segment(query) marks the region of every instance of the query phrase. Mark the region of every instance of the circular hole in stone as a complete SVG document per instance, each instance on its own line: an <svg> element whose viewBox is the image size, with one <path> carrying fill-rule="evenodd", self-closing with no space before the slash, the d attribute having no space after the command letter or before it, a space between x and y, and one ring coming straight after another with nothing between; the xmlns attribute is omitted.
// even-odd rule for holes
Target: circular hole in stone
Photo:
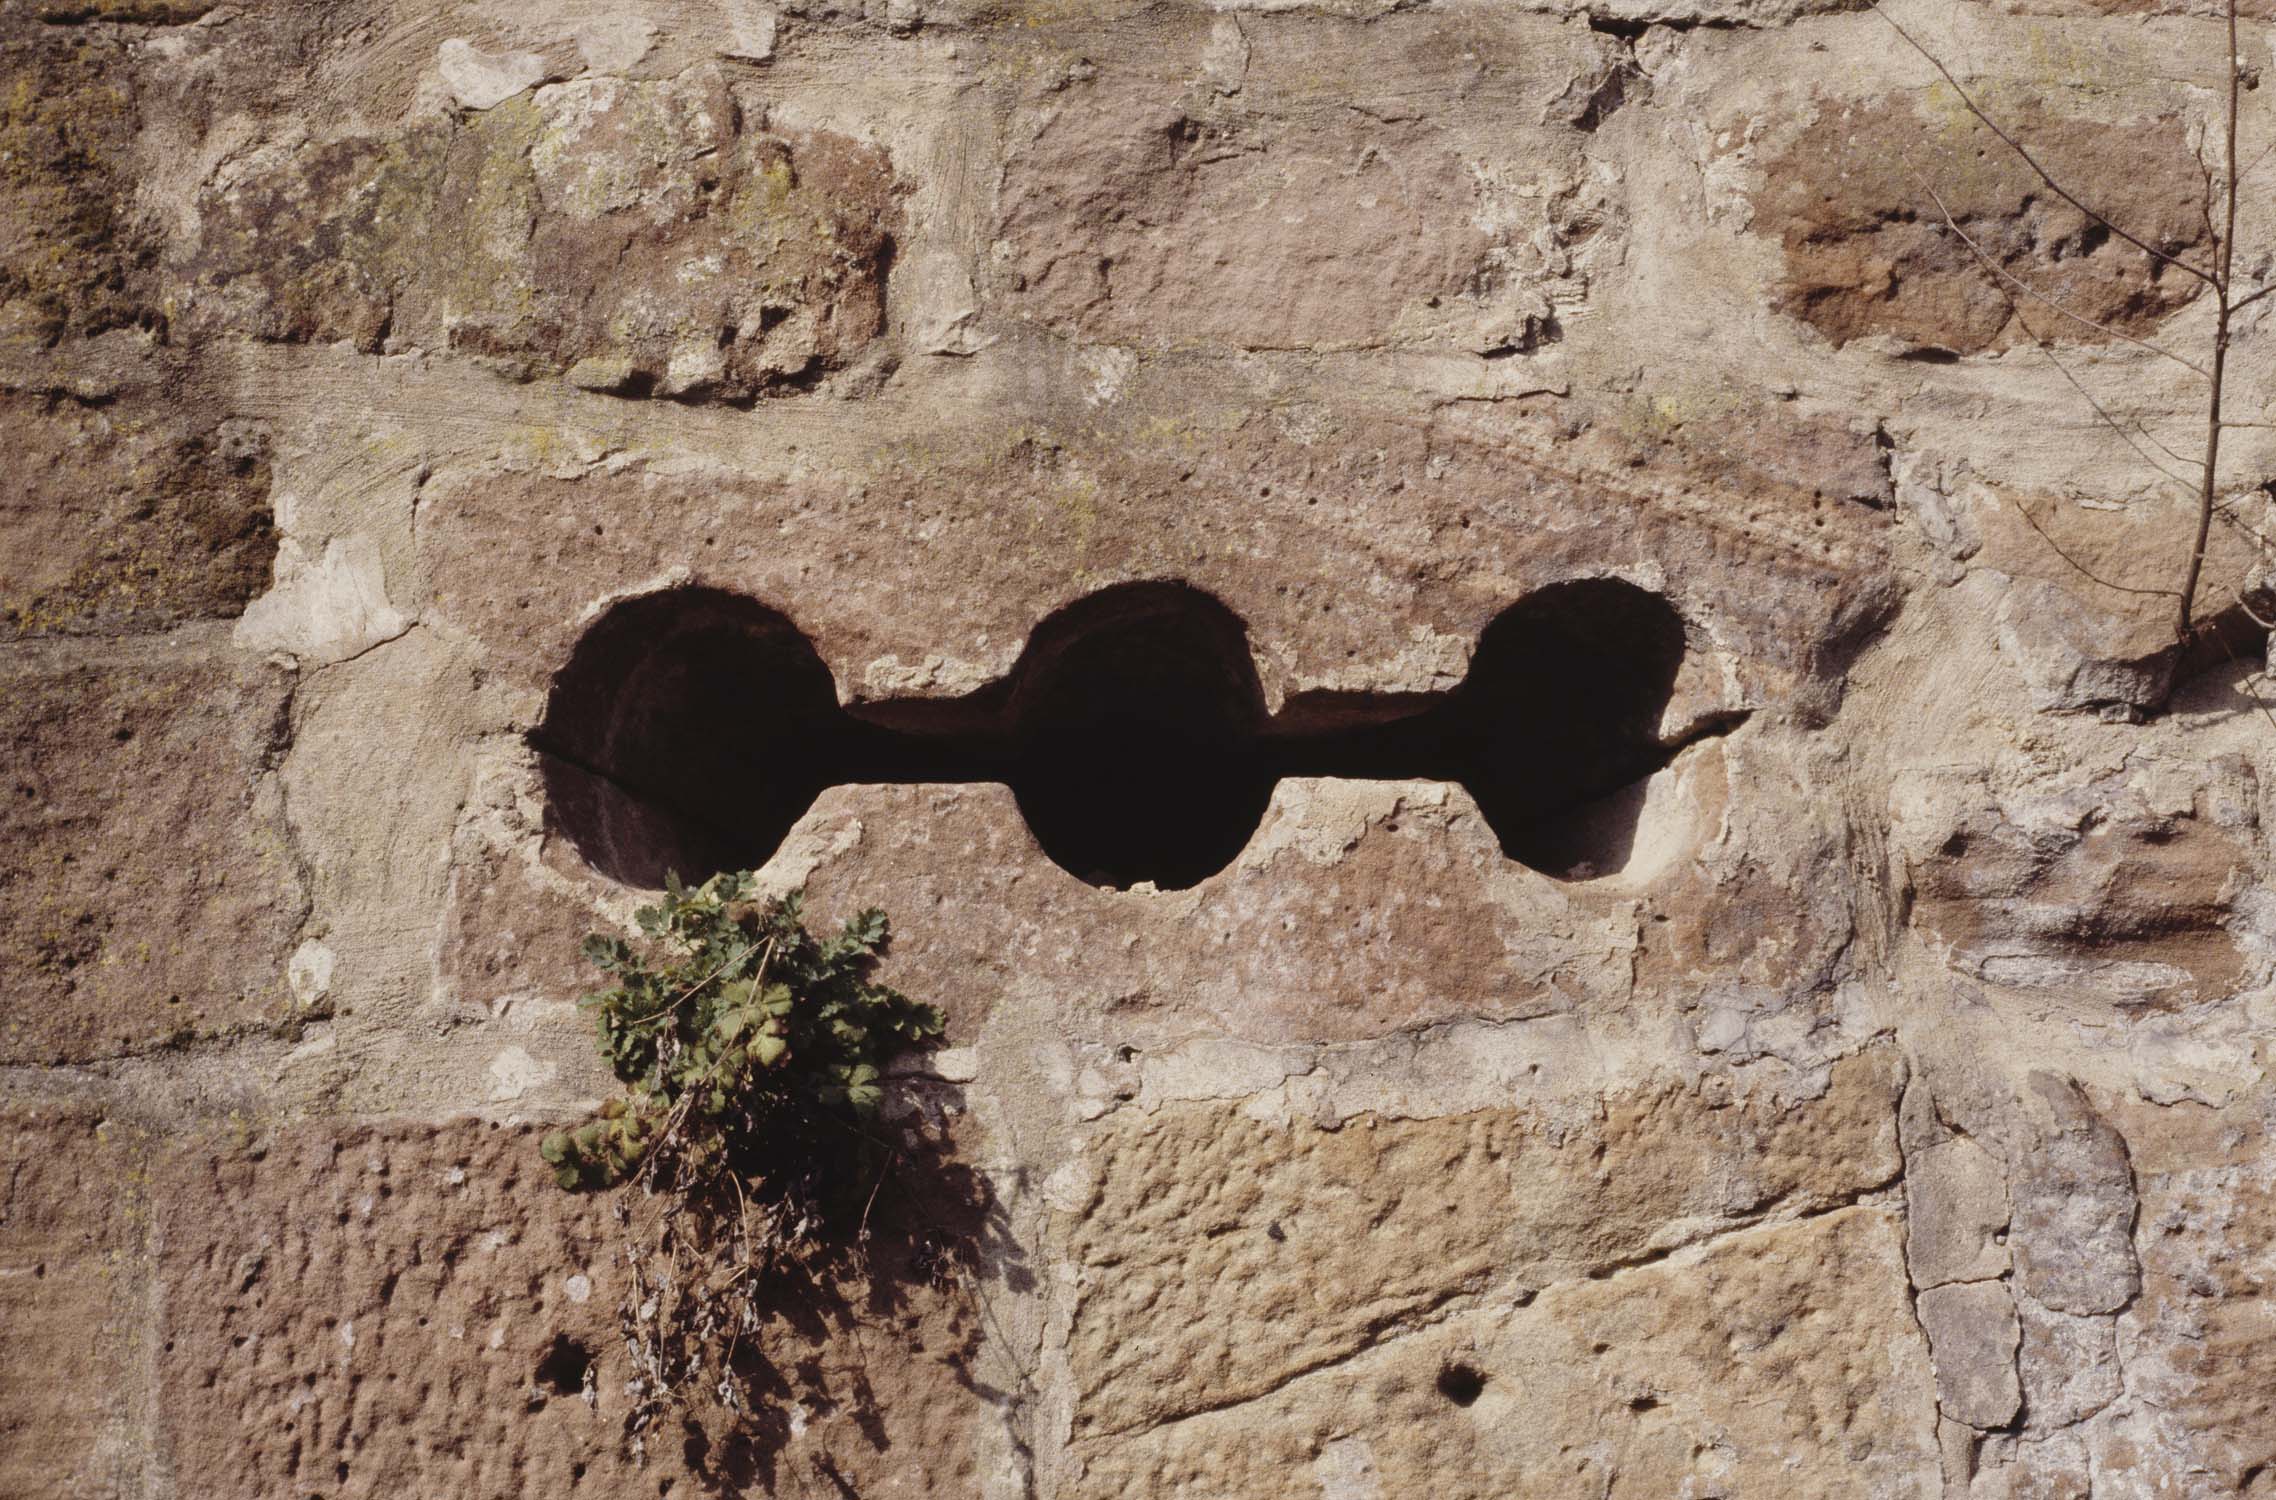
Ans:
<svg viewBox="0 0 2276 1500"><path fill-rule="evenodd" d="M1238 855L1261 822L1275 780L1256 743L1266 715L1242 621L1214 597L1179 583L1138 583L1104 590L1060 611L1036 628L1015 672L1011 700L1014 745L1009 778L1027 824L1045 852L1062 867L1093 884L1120 888L1148 881L1162 890L1189 887L1222 869Z"/></svg>
<svg viewBox="0 0 2276 1500"><path fill-rule="evenodd" d="M585 633L554 683L543 722L529 738L541 755L551 816L590 865L625 884L654 888L671 872L691 881L764 861L832 777L845 727L830 672L788 618L744 596L706 588L683 588L633 599L614 606Z"/></svg>
<svg viewBox="0 0 2276 1500"><path fill-rule="evenodd" d="M1436 1387L1440 1395L1456 1406L1466 1408L1472 1406L1480 1397L1487 1382L1486 1375L1467 1363L1452 1363L1443 1367L1437 1376Z"/></svg>

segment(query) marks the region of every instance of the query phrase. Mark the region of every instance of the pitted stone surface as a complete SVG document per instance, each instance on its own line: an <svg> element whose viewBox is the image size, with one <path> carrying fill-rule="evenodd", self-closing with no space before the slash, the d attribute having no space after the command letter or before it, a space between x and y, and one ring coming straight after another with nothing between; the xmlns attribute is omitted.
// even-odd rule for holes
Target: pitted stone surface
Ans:
<svg viewBox="0 0 2276 1500"><path fill-rule="evenodd" d="M990 1403L970 1385L970 1291L936 1291L900 1277L888 1327L877 1331L873 1355L827 1339L824 1321L853 1304L789 1293L781 1322L756 1335L785 1405L742 1439L669 1425L651 1434L645 1469L628 1450L623 1421L630 1368L614 1324L621 1278L610 1202L553 1188L528 1130L469 1121L436 1126L393 1124L293 1132L238 1148L206 1141L189 1153L153 1153L152 1225L161 1306L158 1422L183 1495L306 1492L382 1496L439 1484L477 1494L612 1493L631 1487L804 1482L822 1454L866 1487L864 1448L881 1475L930 1490L970 1492L989 1442ZM881 1257L906 1256L889 1231L880 1237Z"/></svg>
<svg viewBox="0 0 2276 1500"><path fill-rule="evenodd" d="M0 1313L10 1330L10 1356L0 1363L0 1493L86 1497L139 1492L155 1478L160 1465L136 1438L146 1422L149 1382L148 1177L140 1170L145 1132L80 1103L50 1106L12 1098L0 1104Z"/></svg>
<svg viewBox="0 0 2276 1500"><path fill-rule="evenodd" d="M1245 1404L1134 1434L1079 1443L1087 1464L1074 1494L1283 1494L1356 1472L1349 1494L1441 1493L1476 1500L1511 1494L1592 1493L1628 1497L1794 1486L1905 1497L1937 1496L1937 1459L1927 1355L1905 1304L1895 1225L1878 1210L1848 1208L1783 1226L1738 1232L1694 1255L1547 1289L1528 1307L1476 1311L1412 1333ZM1445 1394L1450 1369L1483 1381L1464 1405Z"/></svg>
<svg viewBox="0 0 2276 1500"><path fill-rule="evenodd" d="M286 827L274 767L287 736L295 676L274 664L237 653L202 631L146 641L19 644L0 657L0 729L8 749L12 790L0 822L12 858L0 886L0 954L11 977L0 1020L0 1057L11 1062L77 1061L142 1051L173 1041L284 1022L290 1009L283 971L307 908L306 873Z"/></svg>
<svg viewBox="0 0 2276 1500"><path fill-rule="evenodd" d="M1195 1105L1108 1121L1083 1163L1095 1183L1067 1230L1080 1288L1070 1340L1078 1371L1077 1435L1127 1433L1258 1396L1480 1297L1529 1299L1543 1287L1603 1275L1768 1213L1822 1213L1886 1183L1895 1175L1895 1074L1882 1055L1837 1066L1825 1097L1784 1107L1674 1087L1610 1100L1596 1129L1564 1133L1509 1111L1413 1122L1360 1117L1334 1127L1256 1122L1232 1107Z"/></svg>

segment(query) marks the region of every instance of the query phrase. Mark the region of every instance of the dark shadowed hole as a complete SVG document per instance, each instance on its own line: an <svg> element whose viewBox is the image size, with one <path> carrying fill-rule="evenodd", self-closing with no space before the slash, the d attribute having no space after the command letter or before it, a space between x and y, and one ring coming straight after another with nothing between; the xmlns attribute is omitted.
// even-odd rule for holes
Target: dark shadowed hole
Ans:
<svg viewBox="0 0 2276 1500"><path fill-rule="evenodd" d="M1436 1388L1443 1397L1458 1407L1470 1407L1480 1398L1488 1378L1475 1368L1461 1362L1442 1367L1436 1379Z"/></svg>
<svg viewBox="0 0 2276 1500"><path fill-rule="evenodd" d="M530 739L542 755L552 814L590 865L627 884L656 888L670 872L689 878L764 861L822 789L842 777L844 724L829 671L787 618L745 597L692 587L634 599L612 609L582 639L555 683L544 721Z"/></svg>
<svg viewBox="0 0 2276 1500"><path fill-rule="evenodd" d="M1626 865L1641 810L1641 782L1670 758L1659 738L1660 721L1685 653L1683 621L1663 598L1620 580L1596 579L1555 585L1538 591L1503 613L1482 636L1468 676L1449 703L1451 776L1467 786L1510 857L1551 875L1599 873Z"/></svg>
<svg viewBox="0 0 2276 1500"><path fill-rule="evenodd" d="M1230 864L1261 822L1276 777L1260 758L1257 736L1265 719L1262 698L1241 622L1216 599L1181 585L1139 584L1104 591L1058 613L1034 633L1014 679L1011 707L1015 732L1008 778L1037 843L1062 867L1095 884L1122 887L1149 880L1163 889L1189 887Z"/></svg>
<svg viewBox="0 0 2276 1500"><path fill-rule="evenodd" d="M591 1353L583 1344L565 1336L557 1335L545 1351L535 1371L534 1383L559 1395L575 1395L581 1392L586 1384L592 1363Z"/></svg>

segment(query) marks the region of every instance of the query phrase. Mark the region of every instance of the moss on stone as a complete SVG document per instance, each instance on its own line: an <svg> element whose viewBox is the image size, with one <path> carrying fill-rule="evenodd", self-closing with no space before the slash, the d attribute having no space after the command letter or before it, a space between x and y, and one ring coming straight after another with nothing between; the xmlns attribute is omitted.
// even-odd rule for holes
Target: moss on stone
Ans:
<svg viewBox="0 0 2276 1500"><path fill-rule="evenodd" d="M14 305L16 318L44 342L153 320L144 277L154 255L148 239L132 224L126 207L132 190L129 156L138 118L122 50L110 43L70 33L28 28L0 33L0 224L0 306Z"/></svg>

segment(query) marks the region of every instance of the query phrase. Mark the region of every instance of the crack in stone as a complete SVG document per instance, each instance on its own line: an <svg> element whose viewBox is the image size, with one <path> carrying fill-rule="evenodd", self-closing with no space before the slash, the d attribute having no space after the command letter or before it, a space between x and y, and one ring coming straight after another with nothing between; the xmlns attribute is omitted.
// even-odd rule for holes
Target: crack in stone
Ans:
<svg viewBox="0 0 2276 1500"><path fill-rule="evenodd" d="M1238 1409L1268 1400L1301 1381L1350 1363L1364 1355L1393 1347L1417 1335L1437 1329L1465 1313L1482 1309L1486 1295L1458 1289L1419 1311L1387 1318L1371 1327L1365 1340L1351 1349L1291 1371L1253 1394L1237 1395L1172 1414L1150 1423L1126 1427L1100 1427L1080 1441L1144 1437L1201 1417ZM1546 1294L1568 1287L1618 1280L1632 1272L1655 1267L1693 1250L1703 1255L1728 1240L1749 1234L1793 1227L1848 1212L1881 1206L1886 1189L1899 1179L1893 1177L1815 1209L1784 1215L1774 1211L1636 1258L1518 1291L1508 1305L1512 1312L1532 1305Z"/></svg>

